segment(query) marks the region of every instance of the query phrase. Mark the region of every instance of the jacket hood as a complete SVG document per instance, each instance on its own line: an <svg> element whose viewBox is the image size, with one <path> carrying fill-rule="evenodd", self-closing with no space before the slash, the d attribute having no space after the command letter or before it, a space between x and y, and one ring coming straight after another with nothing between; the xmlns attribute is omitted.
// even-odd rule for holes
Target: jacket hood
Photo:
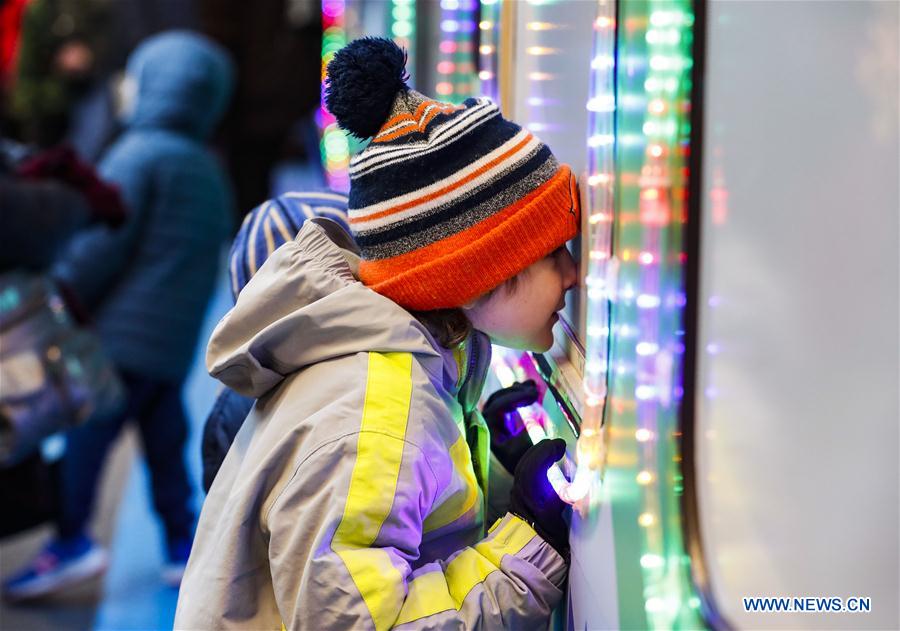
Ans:
<svg viewBox="0 0 900 631"><path fill-rule="evenodd" d="M134 82L136 93L132 112L127 121L129 126L172 129L199 138L207 137L222 117L232 94L234 79L233 65L226 51L204 36L186 31L171 31L147 39L128 57L127 76Z"/></svg>
<svg viewBox="0 0 900 631"><path fill-rule="evenodd" d="M456 395L461 369L457 353L442 348L420 322L396 303L363 285L354 275L359 257L348 249L342 248L328 236L328 230L314 220L306 222L296 238L277 249L266 261L241 292L234 307L219 323L211 336L207 350L206 363L209 374L243 395L259 398L293 373L312 364L362 352L408 352L414 354L434 383Z"/></svg>

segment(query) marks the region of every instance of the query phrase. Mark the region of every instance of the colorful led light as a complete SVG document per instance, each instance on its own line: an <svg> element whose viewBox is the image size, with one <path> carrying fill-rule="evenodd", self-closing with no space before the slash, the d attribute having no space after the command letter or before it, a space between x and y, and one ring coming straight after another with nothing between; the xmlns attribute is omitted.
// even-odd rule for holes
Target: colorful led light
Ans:
<svg viewBox="0 0 900 631"><path fill-rule="evenodd" d="M702 626L689 572L677 495L682 492L676 404L684 394L672 358L683 352L683 267L687 258L678 249L682 242L687 184L688 124L693 15L690 0L650 0L646 3L618 3L619 20L627 27L617 30L615 0L598 0L592 52L586 147L588 153L587 186L582 190L588 228L585 288L587 316L581 428L575 451L577 466L569 484L559 469L547 474L560 496L580 507L595 503L608 448L610 466L629 475L614 478L618 484L612 497L627 496L641 507L637 512L612 510L615 532L628 534L617 538L617 555L640 563L645 590L620 592L619 611L638 612L650 628L694 628ZM558 13L536 13L537 18L526 27L527 39L519 48L526 51L527 67L518 71L530 81L525 124L531 129L544 129L561 122L558 116L539 116L557 88L547 53L554 49L550 24ZM553 431L537 406L523 415L533 441ZM608 445L606 423L619 432ZM516 376L513 370L502 383L509 385ZM483 39L482 46L497 45Z"/></svg>
<svg viewBox="0 0 900 631"><path fill-rule="evenodd" d="M591 476L587 467L579 467L571 481L567 479L558 463L550 467L547 473L548 480L560 498L567 503L575 504L586 496L591 484ZM500 347L494 347L491 364L492 369L502 387L508 387L527 378L525 374L517 374L517 367L520 356L516 353ZM531 441L535 444L549 437L546 430L549 425L546 413L539 403L517 408Z"/></svg>
<svg viewBox="0 0 900 631"><path fill-rule="evenodd" d="M692 5L688 0L651 0L645 3L619 2L619 19L629 27L617 33L619 63L623 70L617 77L616 179L619 203L613 222L615 233L614 261L619 261L618 283L622 288L611 309L613 335L611 361L616 368L609 393L614 402L609 420L616 428L633 428L635 440L612 443L610 458L620 462L627 455L633 459L631 496L640 506L637 519L640 527L634 539L616 539L620 552L636 560L642 568L644 589L639 597L621 596L619 609L646 617L642 626L658 629L703 627L692 601L696 598L689 571L678 498L681 492L680 451L677 402L683 393L673 358L683 346L683 301L678 299L684 283L683 228L688 184L686 154L688 149L691 75ZM614 521L614 528L633 529L634 517Z"/></svg>
<svg viewBox="0 0 900 631"><path fill-rule="evenodd" d="M415 45L416 4L415 0L391 0L391 20L390 33L395 43L407 52L406 70L409 75L411 85L415 85Z"/></svg>
<svg viewBox="0 0 900 631"><path fill-rule="evenodd" d="M344 28L345 0L322 0L323 35L322 44L321 88L322 92L321 105L316 117L321 133L320 150L328 187L334 190L345 192L349 190L349 169L350 147L346 133L339 129L334 117L325 106L324 91L328 64L336 52L348 42Z"/></svg>
<svg viewBox="0 0 900 631"><path fill-rule="evenodd" d="M473 63L475 51L475 34L480 25L476 23L477 9L477 0L441 0L439 58L437 67L438 81L435 86L435 92L445 100L457 104L472 96L474 83L478 80L477 71Z"/></svg>

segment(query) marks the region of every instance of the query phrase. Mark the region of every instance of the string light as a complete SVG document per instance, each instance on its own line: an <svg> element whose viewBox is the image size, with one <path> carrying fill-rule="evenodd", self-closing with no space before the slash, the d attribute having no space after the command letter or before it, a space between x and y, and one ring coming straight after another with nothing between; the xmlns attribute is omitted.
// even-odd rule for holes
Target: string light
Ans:
<svg viewBox="0 0 900 631"><path fill-rule="evenodd" d="M609 113L615 111L615 99L614 95L608 94L597 96L590 98L586 105L587 109L592 112Z"/></svg>
<svg viewBox="0 0 900 631"><path fill-rule="evenodd" d="M637 340L633 345L617 343L612 363L634 377L614 381L611 394L615 399L613 424L634 427L636 454L633 488L639 502L640 564L643 571L646 627L658 629L702 627L696 608L688 605L695 596L688 569L677 498L682 491L677 407L669 404L684 394L671 360L677 351L684 303L675 298L683 289L683 223L687 186L687 149L692 35L692 4L687 0L650 0L646 3L620 3L620 20L629 25L628 37L619 37L619 63L627 70L619 75L617 144L624 149L616 165L621 205L615 212L616 257L621 263L619 281L624 289L612 309L613 328L620 340L627 325Z"/></svg>
<svg viewBox="0 0 900 631"><path fill-rule="evenodd" d="M614 65L615 61L613 56L608 54L602 54L594 57L591 62L591 68L595 70L604 70L612 68Z"/></svg>
<svg viewBox="0 0 900 631"><path fill-rule="evenodd" d="M439 57L437 68L438 79L434 91L446 101L457 104L472 96L475 81L479 78L477 70L471 62L475 51L475 33L479 30L490 30L493 25L485 18L480 24L475 21L477 13L477 0L441 0ZM494 74L497 69L488 69Z"/></svg>
<svg viewBox="0 0 900 631"><path fill-rule="evenodd" d="M344 0L322 0L323 35L322 42L321 88L322 92L321 105L316 117L321 133L320 150L328 187L334 190L345 192L349 190L349 169L350 147L346 133L338 127L335 118L326 108L324 96L327 66L336 52L346 45L347 39L344 23L346 5Z"/></svg>
<svg viewBox="0 0 900 631"><path fill-rule="evenodd" d="M555 55L560 53L559 49L549 47L541 46L531 46L526 49L526 54L534 56L538 56Z"/></svg>
<svg viewBox="0 0 900 631"><path fill-rule="evenodd" d="M610 147L615 143L615 136L612 134L595 134L588 137L588 148Z"/></svg>
<svg viewBox="0 0 900 631"><path fill-rule="evenodd" d="M590 232L587 236L589 247L585 282L588 301L588 331L582 389L586 404L582 418L581 433L576 446L577 467L575 477L586 481L582 488L586 494L591 488L590 480L598 481L606 450L603 418L606 407L609 366L608 347L610 330L608 318L611 284L607 281L611 268L612 219L615 211L614 197L615 133L614 113L616 109L615 86L615 34L611 29L615 16L615 3L610 0L599 0L595 19L589 97L586 106L588 112L587 165L587 190L583 191Z"/></svg>
<svg viewBox="0 0 900 631"><path fill-rule="evenodd" d="M414 0L391 0L391 24L390 31L395 43L406 51L407 57L406 69L409 75L411 84L415 85L415 45L416 4Z"/></svg>
<svg viewBox="0 0 900 631"><path fill-rule="evenodd" d="M677 423L677 402L683 394L682 385L671 374L684 301L675 300L686 258L678 251L685 214L687 141L693 16L690 0L651 0L642 4L598 0L590 62L591 80L586 108L588 117L586 186L582 191L588 228L585 290L587 315L582 394L584 404L579 438L575 448L576 467L569 483L559 467L552 467L547 477L562 498L579 506L595 502L608 447L611 462L635 462L625 485L615 493L633 492L638 503L639 557L645 586L644 599L648 628L701 627L686 564L676 496L682 490ZM557 111L546 116L556 89L552 63L555 50L553 14L532 10L535 19L526 24L525 67L517 72L528 80L526 127L547 130L560 121ZM480 69L483 87L496 79L496 69L484 55L496 55L495 29L481 31ZM522 416L532 440L539 440L553 430L542 408L531 405ZM606 443L606 415L612 428L627 429L627 439ZM510 385L518 376L512 363L500 385ZM483 2L481 21L497 22L484 8L498 4ZM616 32L616 10L627 29Z"/></svg>
<svg viewBox="0 0 900 631"><path fill-rule="evenodd" d="M479 25L480 34L480 41L478 61L478 77L480 81L480 93L499 103L500 96L498 79L499 61L497 52L499 45L499 30L501 6L497 1L487 2L481 1L481 21Z"/></svg>
<svg viewBox="0 0 900 631"><path fill-rule="evenodd" d="M640 564L643 568L648 569L656 569L662 567L664 564L664 559L660 555L652 554L643 554L640 559Z"/></svg>
<svg viewBox="0 0 900 631"><path fill-rule="evenodd" d="M640 515L638 519L638 523L643 527L649 527L653 525L656 521L654 515L651 513L647 513L645 512Z"/></svg>
<svg viewBox="0 0 900 631"><path fill-rule="evenodd" d="M587 467L578 467L571 481L567 479L557 462L548 469L547 478L557 495L565 502L575 504L585 498L591 486L591 476ZM499 347L494 347L492 354L491 367L502 387L509 387L518 381L526 379L526 375L517 374L515 367L520 357L513 352ZM530 439L535 444L549 437L546 430L550 423L545 412L539 402L534 404L518 408L518 412Z"/></svg>

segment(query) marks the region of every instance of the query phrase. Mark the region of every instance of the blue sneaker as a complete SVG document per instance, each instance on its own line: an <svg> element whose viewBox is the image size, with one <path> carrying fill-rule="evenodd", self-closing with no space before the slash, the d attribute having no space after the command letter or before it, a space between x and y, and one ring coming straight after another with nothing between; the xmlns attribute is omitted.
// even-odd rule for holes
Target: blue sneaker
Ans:
<svg viewBox="0 0 900 631"><path fill-rule="evenodd" d="M193 541L189 538L178 538L169 542L167 546L167 560L161 571L162 581L171 587L175 588L179 587L184 574L189 557Z"/></svg>
<svg viewBox="0 0 900 631"><path fill-rule="evenodd" d="M65 588L102 575L106 571L108 564L108 556L105 550L84 534L68 539L56 539L51 541L28 566L5 581L3 585L3 596L8 600L21 600L37 598L49 595Z"/></svg>

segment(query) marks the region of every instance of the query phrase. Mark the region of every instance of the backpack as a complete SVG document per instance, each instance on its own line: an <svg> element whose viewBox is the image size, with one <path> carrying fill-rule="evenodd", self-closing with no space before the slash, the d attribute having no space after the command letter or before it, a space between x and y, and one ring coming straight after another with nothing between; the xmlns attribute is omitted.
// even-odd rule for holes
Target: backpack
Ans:
<svg viewBox="0 0 900 631"><path fill-rule="evenodd" d="M80 424L108 419L123 410L126 398L125 388L112 362L103 352L96 334L76 326L50 280L44 276L20 271L0 273L0 466L14 465L32 454L46 437Z"/></svg>

